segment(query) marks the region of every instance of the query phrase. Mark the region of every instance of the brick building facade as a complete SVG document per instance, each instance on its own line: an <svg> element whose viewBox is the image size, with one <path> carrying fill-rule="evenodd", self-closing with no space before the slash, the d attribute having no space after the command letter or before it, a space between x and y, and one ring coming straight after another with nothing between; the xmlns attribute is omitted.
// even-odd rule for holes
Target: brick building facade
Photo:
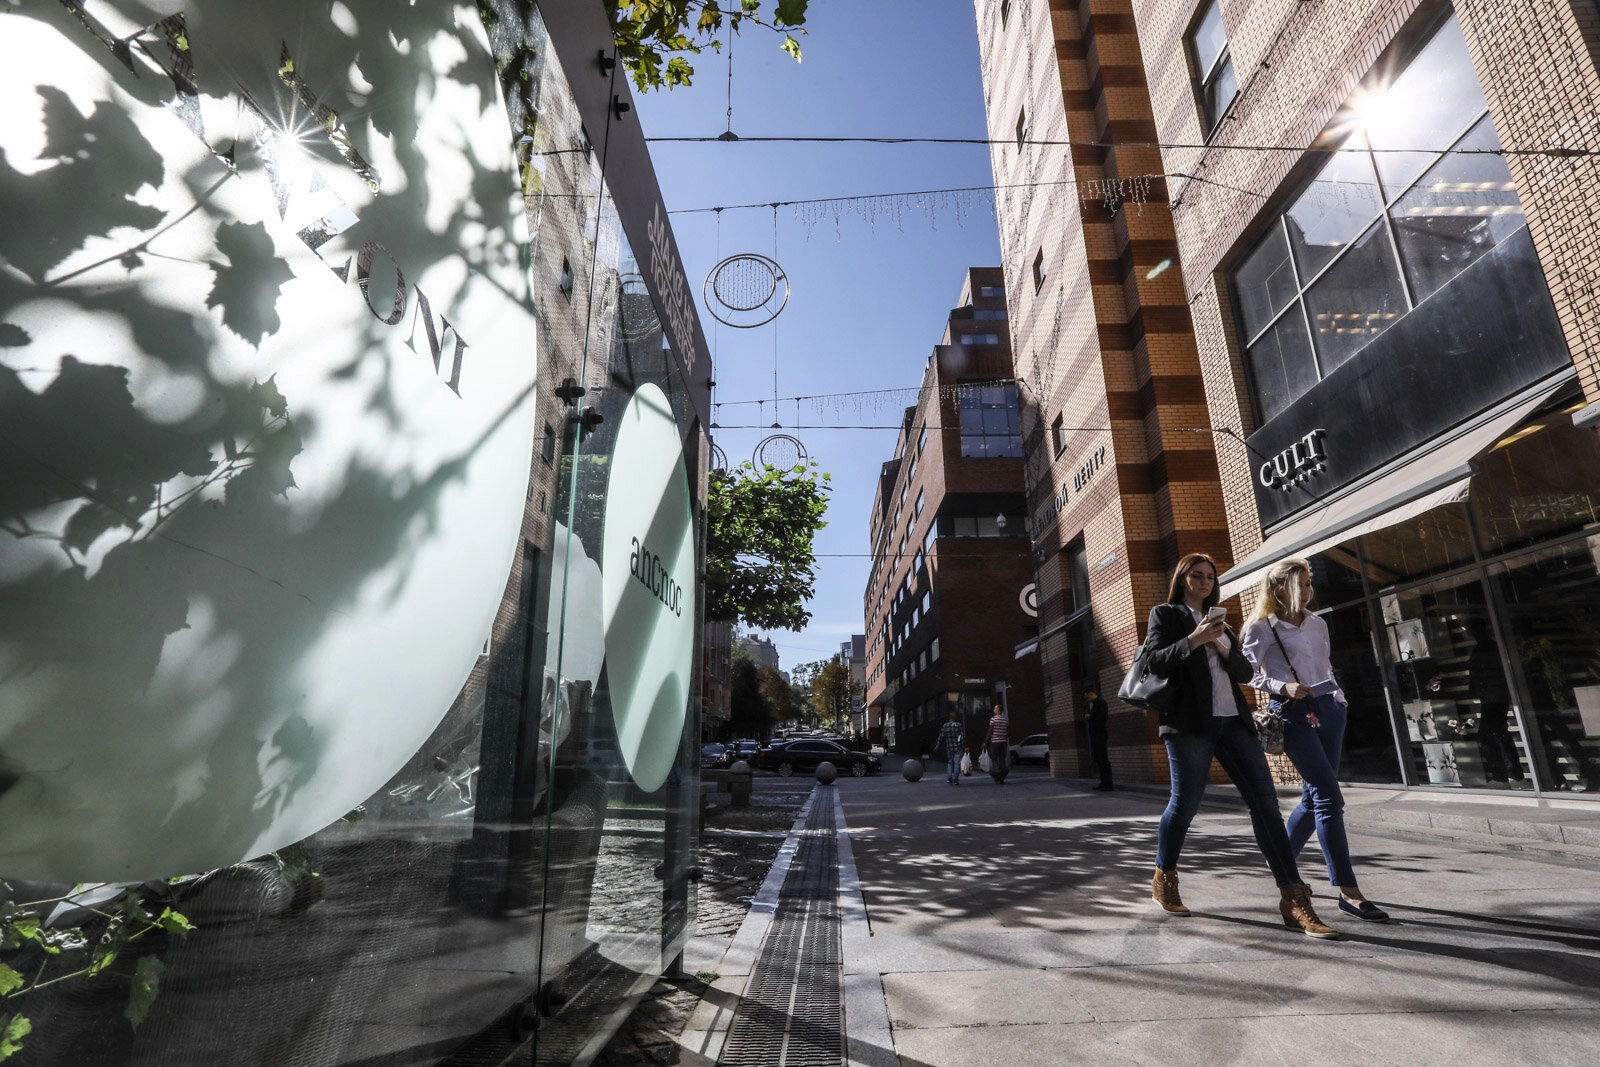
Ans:
<svg viewBox="0 0 1600 1067"><path fill-rule="evenodd" d="M1139 40L1129 4L1094 0L977 0L975 6L1017 373L1022 385L1029 529L1037 572L1041 641L1038 649L1054 775L1083 777L1091 774L1081 721L1082 687L1092 679L1112 694L1141 639L1150 607L1165 597L1172 567L1186 551L1211 551L1222 566L1230 565L1228 523L1208 419L1207 396L1171 215ZM1119 781L1166 781L1166 759L1148 715L1113 702L1109 726L1111 758Z"/></svg>
<svg viewBox="0 0 1600 1067"><path fill-rule="evenodd" d="M970 269L943 336L929 359L917 404L906 411L893 458L884 464L869 521L873 560L864 600L866 627L865 705L882 711L883 740L893 751L926 752L951 708L962 712L974 745L994 703L1007 705L1015 738L1044 728L1037 661L1017 657L1017 647L1035 639L1038 630L1026 594L1033 581L1024 513L1018 386L1013 376L1003 275L997 267Z"/></svg>
<svg viewBox="0 0 1600 1067"><path fill-rule="evenodd" d="M1137 0L1117 7L1136 18L1162 161L1151 170L1167 174L1185 301L1193 317L1208 417L1219 430L1217 452L1235 568L1223 575L1224 596L1241 595L1248 610L1262 570L1277 559L1308 556L1335 643L1335 671L1352 701L1344 774L1354 780L1418 786L1600 793L1600 668L1593 656L1600 619L1600 444L1587 428L1600 413L1596 152L1600 127L1600 14L1592 0L1507 5L1477 0L1362 0L1341 4L1268 0Z"/></svg>

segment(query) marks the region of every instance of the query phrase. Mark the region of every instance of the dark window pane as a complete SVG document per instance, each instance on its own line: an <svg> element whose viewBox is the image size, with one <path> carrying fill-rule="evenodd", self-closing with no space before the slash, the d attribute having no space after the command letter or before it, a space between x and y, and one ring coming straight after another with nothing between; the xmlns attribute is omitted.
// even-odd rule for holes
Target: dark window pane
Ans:
<svg viewBox="0 0 1600 1067"><path fill-rule="evenodd" d="M1368 154L1357 147L1335 153L1286 213L1287 228L1302 280L1308 280L1365 230L1383 207Z"/></svg>
<svg viewBox="0 0 1600 1067"><path fill-rule="evenodd" d="M1531 422L1478 459L1479 471L1472 481L1469 499L1473 520L1484 553L1495 554L1600 522L1600 437L1592 430L1574 426L1568 413L1557 411Z"/></svg>
<svg viewBox="0 0 1600 1067"><path fill-rule="evenodd" d="M1510 637L1526 696L1525 712L1536 735L1535 748L1547 786L1559 790L1600 792L1600 663L1596 663L1595 650L1600 647L1600 575L1597 571L1600 540L1592 537L1569 542L1494 568L1491 573L1507 610Z"/></svg>
<svg viewBox="0 0 1600 1067"><path fill-rule="evenodd" d="M1206 85L1205 97L1208 125L1214 127L1220 120L1238 93L1237 79L1230 59L1226 59L1212 81Z"/></svg>
<svg viewBox="0 0 1600 1067"><path fill-rule="evenodd" d="M1461 150L1497 149L1501 146L1487 115L1459 145L1436 165L1390 210L1397 238L1416 299L1420 302L1501 241L1527 224L1512 178L1502 156L1461 154Z"/></svg>
<svg viewBox="0 0 1600 1067"><path fill-rule="evenodd" d="M1271 418L1318 381L1318 374L1302 315L1297 306L1283 316L1246 354L1260 415L1263 421Z"/></svg>
<svg viewBox="0 0 1600 1067"><path fill-rule="evenodd" d="M1391 197L1430 165L1436 153L1446 148L1487 106L1457 21L1453 15L1388 90L1355 102L1353 108L1376 152L1378 171Z"/></svg>
<svg viewBox="0 0 1600 1067"><path fill-rule="evenodd" d="M1390 326L1407 308L1398 270L1385 227L1380 222L1356 240L1346 254L1308 289L1305 299L1323 374L1326 375Z"/></svg>
<svg viewBox="0 0 1600 1067"><path fill-rule="evenodd" d="M1234 274L1234 281L1245 331L1247 338L1254 338L1271 318L1297 296L1297 284L1289 256L1287 243L1280 224L1275 223L1268 234L1243 262Z"/></svg>

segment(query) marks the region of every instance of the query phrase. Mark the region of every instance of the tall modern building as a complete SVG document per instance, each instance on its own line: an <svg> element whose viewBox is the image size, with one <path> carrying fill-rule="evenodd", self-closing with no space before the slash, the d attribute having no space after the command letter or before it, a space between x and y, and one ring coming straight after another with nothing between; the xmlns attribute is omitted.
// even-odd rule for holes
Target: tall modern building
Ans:
<svg viewBox="0 0 1600 1067"><path fill-rule="evenodd" d="M1173 565L1187 551L1211 552L1223 568L1232 565L1228 520L1208 416L1204 369L1197 349L1140 48L1129 4L1083 0L975 0L1012 342L1021 408L1026 490L1025 526L1036 568L1039 634L1035 667L1042 674L1053 774L1079 777L1091 774L1081 720L1083 686L1091 680L1112 694L1141 639L1151 605L1165 599ZM1109 725L1109 752L1119 780L1164 782L1168 765L1149 715L1113 702Z"/></svg>
<svg viewBox="0 0 1600 1067"><path fill-rule="evenodd" d="M1592 428L1600 418L1600 174L1595 125L1600 109L1600 12L1592 2L1503 3L1373 0L1314 5L1286 0L1133 1L1163 157L1141 166L1182 176L1169 186L1178 251L1186 267L1177 296L1195 316L1206 417L1218 428L1233 565L1223 575L1224 593L1252 602L1252 586L1274 560L1309 556L1333 641L1335 669L1352 705L1343 772L1355 781L1454 791L1508 789L1540 793L1600 795L1600 439Z"/></svg>
<svg viewBox="0 0 1600 1067"><path fill-rule="evenodd" d="M869 522L872 563L863 605L867 622L865 703L881 710L885 745L904 753L926 752L951 709L961 711L975 737L993 704L1008 707L1016 736L1041 730L1043 721L1037 665L1017 657L1017 647L1037 638L1032 602L1033 570L1025 526L1018 388L1012 369L1003 272L997 268L971 268L942 337L928 361L917 404L906 409L893 458L883 464Z"/></svg>
<svg viewBox="0 0 1600 1067"><path fill-rule="evenodd" d="M53 957L29 955L26 997L5 999L32 1020L20 1057L35 1064L570 1062L594 1053L632 1001L672 964L690 934L698 792L700 584L710 361L602 4L303 2L37 0L0 14L0 904L24 908L94 882L100 918L68 914L59 934L120 947L115 974L73 977ZM194 926L182 936L139 919L171 908ZM131 974L148 994L141 1019L128 1012Z"/></svg>

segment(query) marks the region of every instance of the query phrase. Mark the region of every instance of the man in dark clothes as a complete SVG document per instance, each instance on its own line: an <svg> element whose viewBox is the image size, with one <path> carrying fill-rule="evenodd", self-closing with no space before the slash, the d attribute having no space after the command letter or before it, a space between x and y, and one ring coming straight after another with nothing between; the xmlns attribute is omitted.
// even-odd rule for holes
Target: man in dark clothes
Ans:
<svg viewBox="0 0 1600 1067"><path fill-rule="evenodd" d="M1100 775L1100 784L1094 787L1098 791L1113 791L1112 774L1107 748L1107 705L1099 696L1097 686L1091 685L1085 688L1086 708L1086 728L1091 755Z"/></svg>

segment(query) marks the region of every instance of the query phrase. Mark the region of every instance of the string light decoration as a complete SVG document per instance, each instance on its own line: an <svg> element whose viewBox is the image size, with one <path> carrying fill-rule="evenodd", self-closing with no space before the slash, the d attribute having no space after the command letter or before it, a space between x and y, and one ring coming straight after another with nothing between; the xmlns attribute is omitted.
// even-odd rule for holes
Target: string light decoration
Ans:
<svg viewBox="0 0 1600 1067"><path fill-rule="evenodd" d="M762 326L772 322L785 308L790 296L789 278L774 258L755 253L742 253L724 258L713 267L704 281L702 291L706 307L718 321L733 328L746 329Z"/></svg>
<svg viewBox="0 0 1600 1067"><path fill-rule="evenodd" d="M791 470L808 462L809 456L801 441L795 437L785 434L773 434L760 441L753 454L753 460L758 469L769 466L781 470Z"/></svg>

